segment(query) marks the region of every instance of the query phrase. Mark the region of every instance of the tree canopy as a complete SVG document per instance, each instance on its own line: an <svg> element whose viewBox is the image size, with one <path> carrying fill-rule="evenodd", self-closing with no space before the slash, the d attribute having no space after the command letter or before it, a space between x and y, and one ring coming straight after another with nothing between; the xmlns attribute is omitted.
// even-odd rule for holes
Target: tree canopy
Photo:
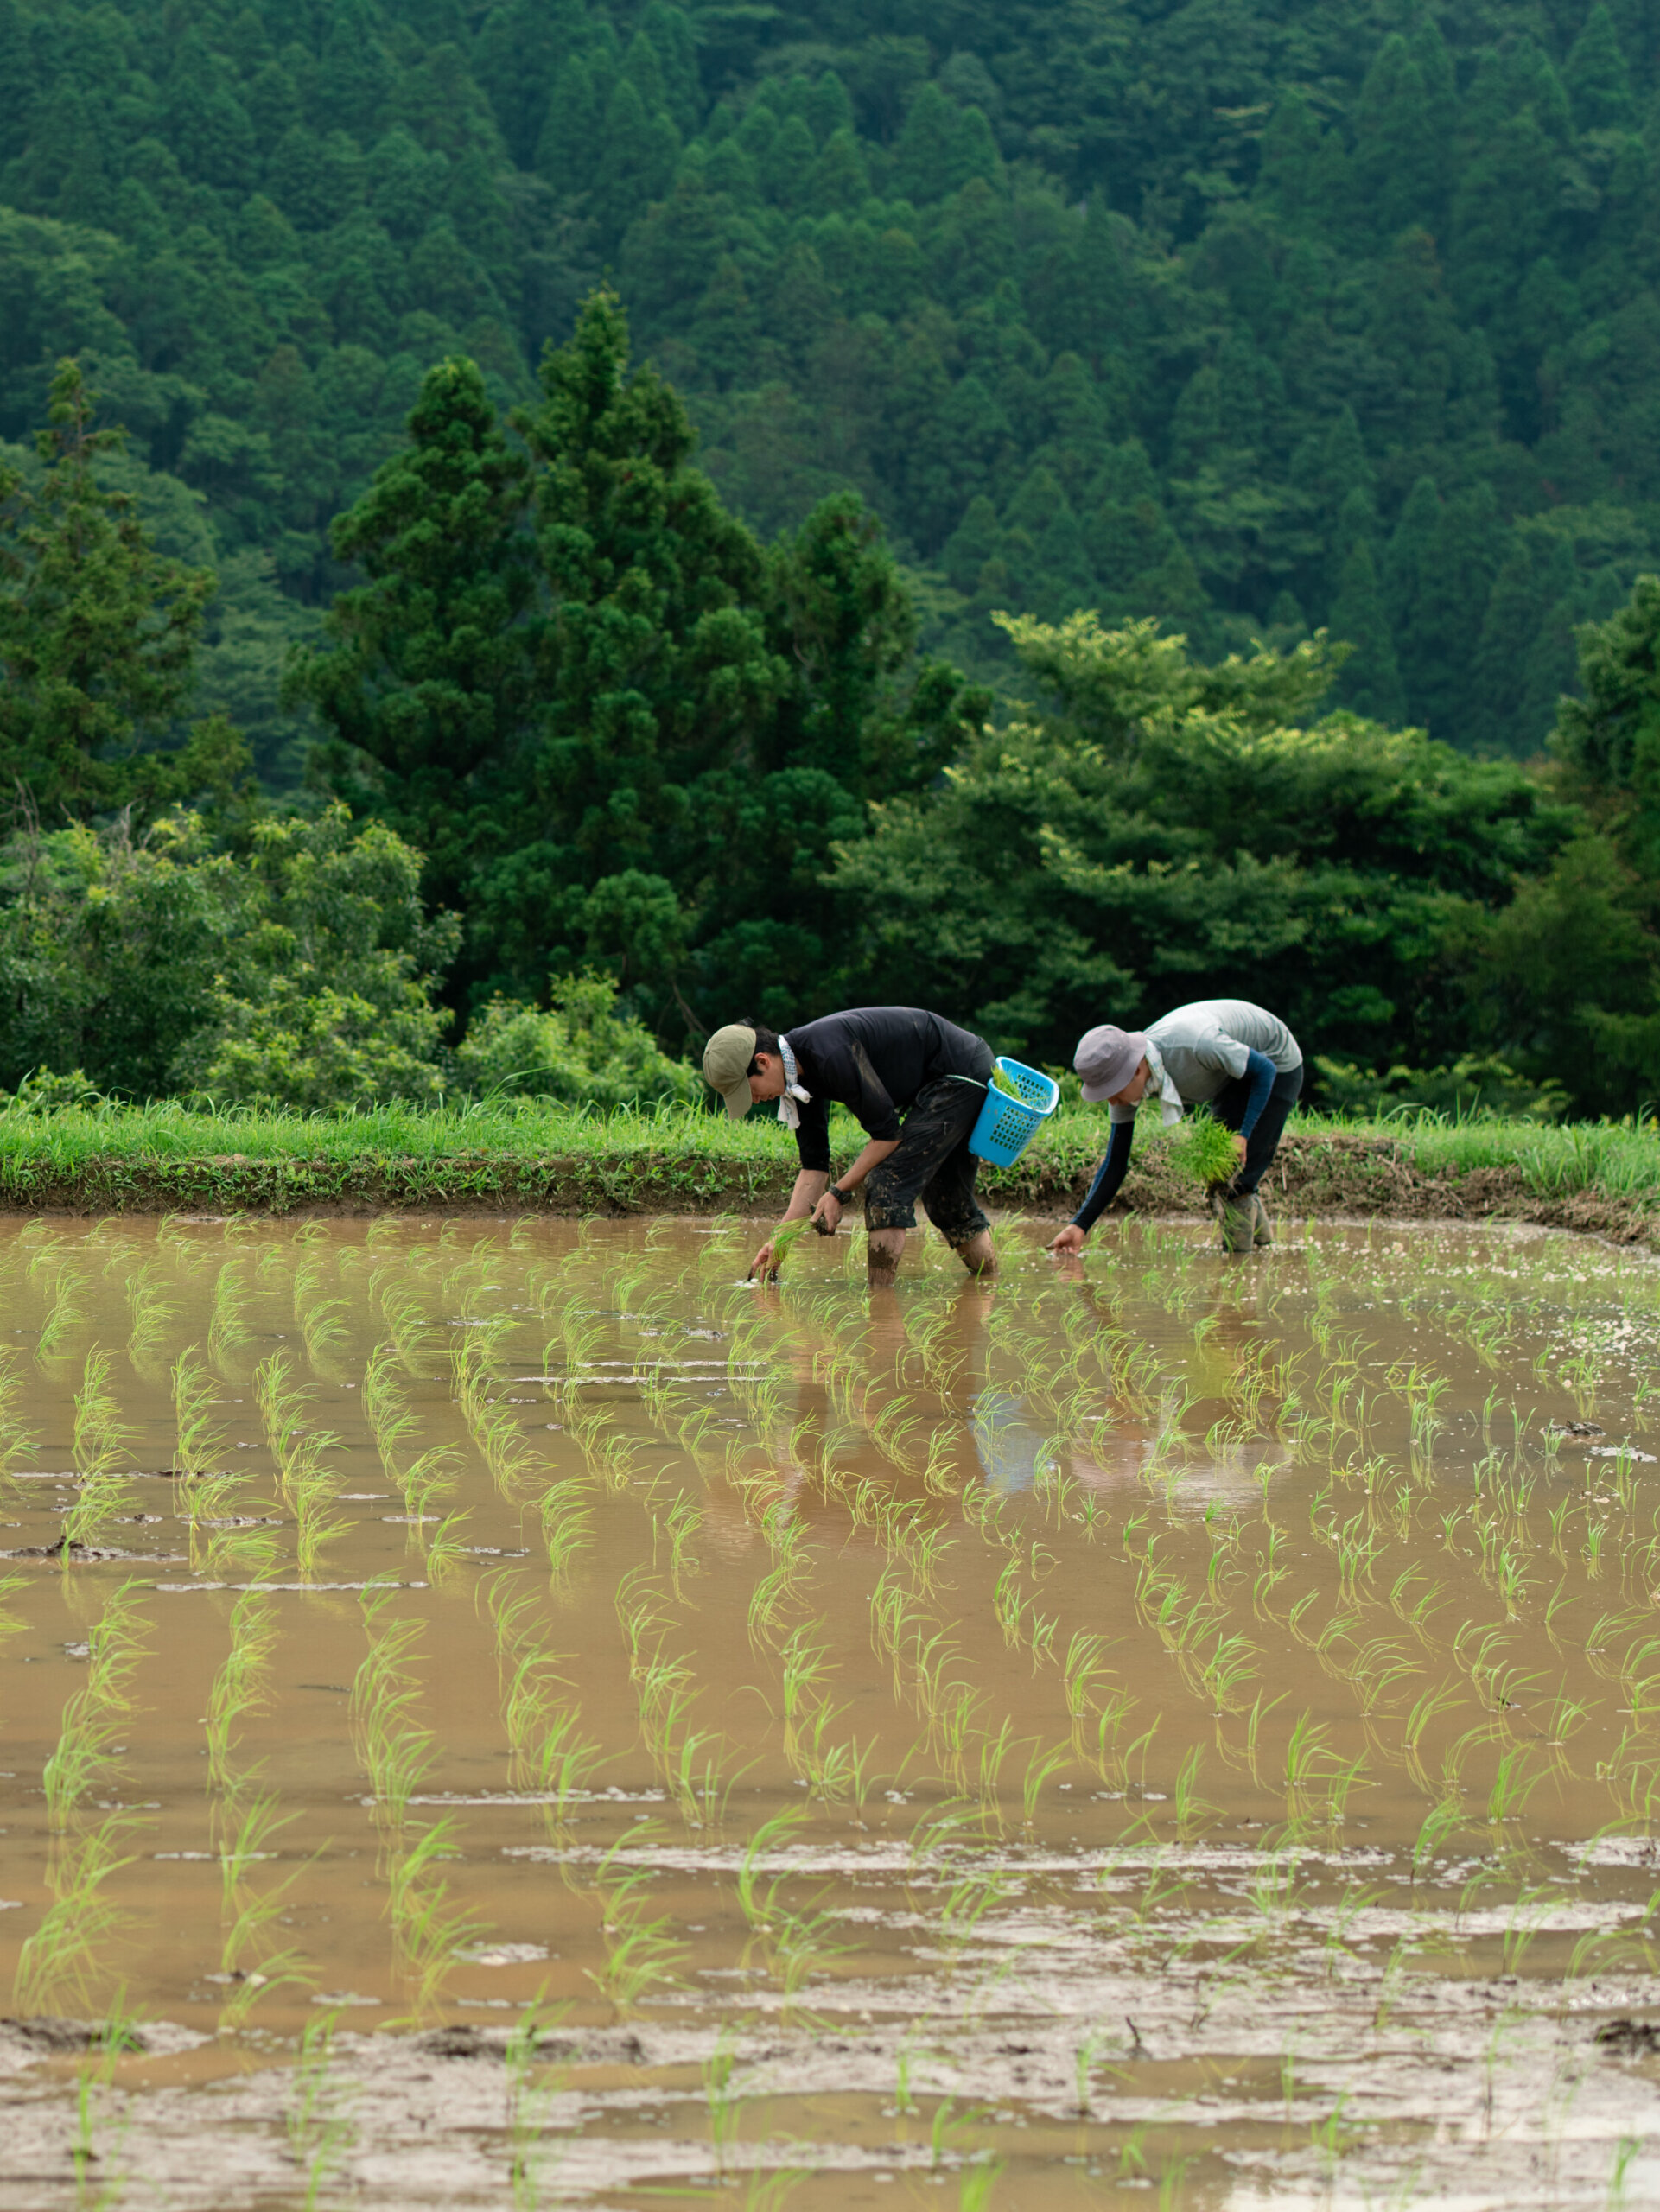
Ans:
<svg viewBox="0 0 1660 2212"><path fill-rule="evenodd" d="M1651 417L1660 333L1658 42L1640 4L1397 8L1371 0L1298 10L1266 0L1161 11L1088 0L964 0L902 20L864 2L749 11L604 0L501 0L466 12L363 1L298 12L273 0L182 13L156 0L0 0L0 438L21 442L41 418L57 361L75 353L132 433L135 460L199 502L214 568L237 580L204 641L208 688L239 698L362 565L330 530L395 449L433 362L467 356L495 414L551 409L536 366L608 270L643 352L673 384L728 510L766 543L838 493L858 493L918 577L923 643L982 678L1013 673L994 611L1179 624L1204 661L1327 629L1353 644L1337 702L1472 751L1536 755L1576 673L1574 625L1610 617L1659 556L1660 448ZM299 705L251 729L263 776L292 788L308 729Z"/></svg>

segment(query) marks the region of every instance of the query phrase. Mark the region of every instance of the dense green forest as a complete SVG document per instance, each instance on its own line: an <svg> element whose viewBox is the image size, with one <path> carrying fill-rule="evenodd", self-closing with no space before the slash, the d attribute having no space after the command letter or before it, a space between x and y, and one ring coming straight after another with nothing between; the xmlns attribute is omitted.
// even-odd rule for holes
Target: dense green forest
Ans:
<svg viewBox="0 0 1660 2212"><path fill-rule="evenodd" d="M616 279L639 346L685 394L713 481L764 537L798 523L825 493L859 490L920 579L929 640L978 674L1004 652L990 612L1165 616L1208 658L1259 633L1286 643L1323 624L1359 647L1338 685L1341 702L1472 750L1534 753L1573 675L1572 624L1611 614L1660 550L1660 6L1653 0L1464 0L1437 8L1391 0L1049 0L1049 4L581 5L578 0L361 0L0 3L0 436L21 441L41 417L53 363L77 352L151 469L168 548L220 574L204 667L213 699L248 726L270 775L290 733L264 681L274 654L341 581L327 528L396 442L427 366L458 351L479 360L497 404L531 398L537 359L603 272Z"/></svg>
<svg viewBox="0 0 1660 2212"><path fill-rule="evenodd" d="M1057 1060L1084 1023L1218 988L1271 998L1326 1060L1330 1096L1489 1094L1626 1112L1660 1093L1660 705L1653 687L1660 556L1660 0L1305 7L1250 0L891 9L418 0L410 6L0 3L1 764L20 811L0 863L1 1084L42 1065L114 1089L327 1103L500 1079L672 1096L671 1052L740 1006L781 1019L849 996L929 995L1015 1050Z"/></svg>

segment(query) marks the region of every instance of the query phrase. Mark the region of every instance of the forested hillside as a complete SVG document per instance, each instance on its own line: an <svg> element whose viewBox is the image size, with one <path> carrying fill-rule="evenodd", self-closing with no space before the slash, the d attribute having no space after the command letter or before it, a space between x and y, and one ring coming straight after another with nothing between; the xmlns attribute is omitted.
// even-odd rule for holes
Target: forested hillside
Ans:
<svg viewBox="0 0 1660 2212"><path fill-rule="evenodd" d="M925 995L1026 1057L1063 1061L1080 1028L1216 990L1270 999L1319 1058L1324 1096L1631 1112L1660 1086L1660 0L1526 6L950 4L923 13L537 0L62 5L0 4L0 772L16 803L0 859L0 1080L314 1106L526 1084L595 1100L685 1095L685 1047L740 1009L782 1023L849 1000Z"/></svg>
<svg viewBox="0 0 1660 2212"><path fill-rule="evenodd" d="M843 486L862 492L920 579L928 638L973 671L1008 666L990 611L1165 616L1210 657L1257 633L1283 645L1323 623L1358 647L1339 684L1345 702L1474 750L1533 753L1573 673L1572 623L1614 612L1660 537L1660 195L1657 0L1472 0L1415 10L1378 0L1006 3L607 6L603 0L106 0L94 7L0 1L0 437L19 440L41 419L53 363L75 351L162 484L135 481L166 549L219 573L205 663L207 698L250 728L268 779L298 767L272 678L287 645L340 582L326 528L396 442L427 366L455 351L478 359L498 404L529 397L536 359L603 271L615 277L637 340L687 397L715 482L766 537Z"/></svg>

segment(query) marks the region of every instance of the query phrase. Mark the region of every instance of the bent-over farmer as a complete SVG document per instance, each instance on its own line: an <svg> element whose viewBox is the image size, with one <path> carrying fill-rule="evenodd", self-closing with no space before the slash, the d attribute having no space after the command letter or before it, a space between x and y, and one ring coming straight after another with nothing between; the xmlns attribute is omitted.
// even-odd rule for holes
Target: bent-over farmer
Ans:
<svg viewBox="0 0 1660 2212"><path fill-rule="evenodd" d="M778 1100L779 1117L795 1134L801 1166L780 1226L810 1217L821 1233L834 1234L852 1194L864 1185L870 1283L893 1282L920 1197L931 1220L974 1274L989 1274L995 1265L989 1222L974 1193L978 1162L967 1146L992 1073L993 1056L985 1041L930 1011L881 1006L833 1014L779 1033L760 1023L728 1025L713 1034L704 1050L703 1071L735 1119L754 1103ZM834 1100L849 1109L869 1140L851 1166L833 1185L830 1180L829 1106ZM775 1241L769 1237L754 1257L752 1274L773 1272Z"/></svg>
<svg viewBox="0 0 1660 2212"><path fill-rule="evenodd" d="M1186 1106L1208 1103L1214 1116L1233 1133L1237 1166L1231 1181L1212 1186L1210 1203L1220 1219L1224 1249L1237 1254L1274 1241L1258 1185L1276 1150L1288 1114L1301 1092L1304 1069L1300 1047L1286 1024L1266 1009L1241 999L1212 999L1180 1007L1137 1033L1105 1023L1091 1029L1079 1040L1074 1060L1086 1102L1108 1103L1112 1128L1109 1150L1074 1220L1052 1241L1051 1251L1076 1254L1123 1181L1131 1154L1136 1109L1145 1095L1157 1096L1166 1123L1178 1120Z"/></svg>

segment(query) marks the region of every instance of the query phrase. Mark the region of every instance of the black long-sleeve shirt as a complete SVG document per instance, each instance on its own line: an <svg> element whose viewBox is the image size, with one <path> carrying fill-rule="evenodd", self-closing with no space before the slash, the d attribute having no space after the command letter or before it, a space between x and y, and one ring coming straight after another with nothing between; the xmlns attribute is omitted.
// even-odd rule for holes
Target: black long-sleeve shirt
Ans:
<svg viewBox="0 0 1660 2212"><path fill-rule="evenodd" d="M802 1086L811 1094L810 1103L800 1106L797 1142L802 1168L830 1172L828 1110L832 1101L847 1106L873 1140L892 1142L900 1135L900 1117L925 1084L952 1075L985 1084L990 1077L994 1058L985 1041L928 1010L881 1006L834 1014L785 1032Z"/></svg>

